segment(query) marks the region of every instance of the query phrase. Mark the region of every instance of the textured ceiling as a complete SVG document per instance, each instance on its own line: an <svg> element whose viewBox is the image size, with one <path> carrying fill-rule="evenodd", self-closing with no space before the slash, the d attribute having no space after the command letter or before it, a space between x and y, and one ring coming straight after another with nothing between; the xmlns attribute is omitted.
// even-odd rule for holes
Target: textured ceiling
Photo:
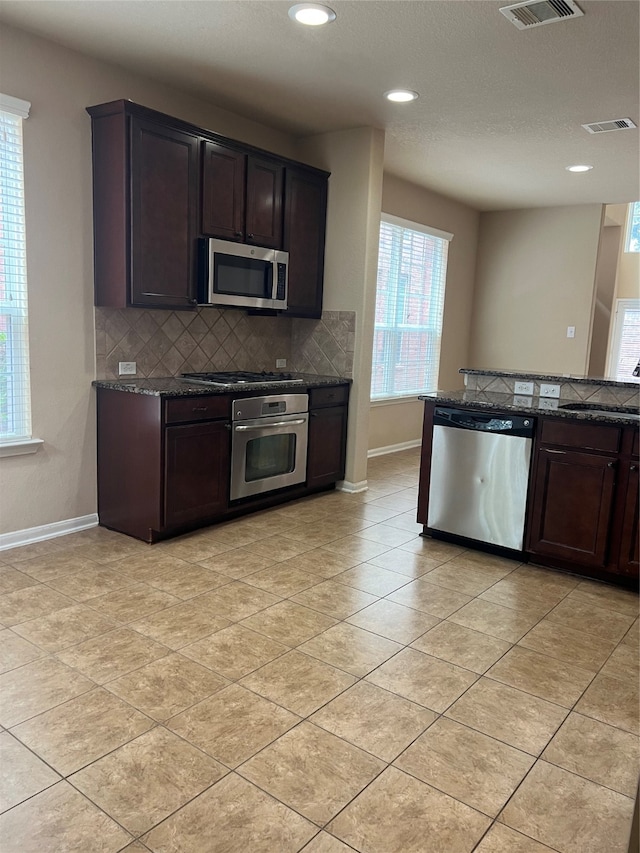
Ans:
<svg viewBox="0 0 640 853"><path fill-rule="evenodd" d="M266 0L124 0L2 0L0 20L202 96L215 104L297 136L369 125L386 129L385 170L484 210L569 204L629 202L639 199L639 129L591 135L581 128L582 123L629 117L639 125L639 4L634 0L578 0L585 16L520 32L497 10L509 0L327 0L337 14L336 22L322 28L304 28L287 18L289 3ZM400 85L417 90L421 98L409 105L392 105L382 99L382 92ZM583 175L568 174L564 167L574 163L591 163L595 169Z"/></svg>

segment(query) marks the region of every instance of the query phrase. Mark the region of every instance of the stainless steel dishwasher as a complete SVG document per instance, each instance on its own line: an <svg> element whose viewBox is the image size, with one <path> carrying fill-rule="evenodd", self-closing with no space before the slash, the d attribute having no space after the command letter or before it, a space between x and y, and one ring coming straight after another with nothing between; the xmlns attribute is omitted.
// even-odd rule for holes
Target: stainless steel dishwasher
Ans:
<svg viewBox="0 0 640 853"><path fill-rule="evenodd" d="M522 550L525 514L533 432L533 418L502 414L470 412L460 409L436 407L434 413L427 528L515 550Z"/></svg>

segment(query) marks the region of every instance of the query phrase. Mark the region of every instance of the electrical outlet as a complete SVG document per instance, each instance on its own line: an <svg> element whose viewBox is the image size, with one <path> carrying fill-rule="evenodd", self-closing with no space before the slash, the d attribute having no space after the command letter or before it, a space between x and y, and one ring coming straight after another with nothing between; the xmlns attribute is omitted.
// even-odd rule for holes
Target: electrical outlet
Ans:
<svg viewBox="0 0 640 853"><path fill-rule="evenodd" d="M136 362L119 362L119 375L135 375L137 371L137 367Z"/></svg>
<svg viewBox="0 0 640 853"><path fill-rule="evenodd" d="M514 393L516 394L533 395L534 387L534 382L515 382L514 387Z"/></svg>
<svg viewBox="0 0 640 853"><path fill-rule="evenodd" d="M544 410L556 410L558 407L558 399L540 397L539 402L539 409Z"/></svg>
<svg viewBox="0 0 640 853"><path fill-rule="evenodd" d="M551 384L541 383L539 393L540 397L551 398L559 398L560 394L560 384Z"/></svg>
<svg viewBox="0 0 640 853"><path fill-rule="evenodd" d="M533 400L531 396L521 395L514 395L513 400L513 406L522 406L528 408L532 406ZM521 383L524 384L530 384L528 383Z"/></svg>
<svg viewBox="0 0 640 853"><path fill-rule="evenodd" d="M575 330L576 332L575 326L568 326L567 328L567 332L566 334L567 338L575 338Z"/></svg>
<svg viewBox="0 0 640 853"><path fill-rule="evenodd" d="M277 358L275 364L276 368L282 368L286 367L287 361L285 358Z"/></svg>

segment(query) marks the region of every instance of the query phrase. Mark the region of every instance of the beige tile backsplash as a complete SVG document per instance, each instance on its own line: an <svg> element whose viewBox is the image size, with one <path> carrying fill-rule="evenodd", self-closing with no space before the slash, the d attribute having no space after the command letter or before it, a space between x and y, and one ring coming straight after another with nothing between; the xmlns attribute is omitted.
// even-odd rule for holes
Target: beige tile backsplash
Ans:
<svg viewBox="0 0 640 853"><path fill-rule="evenodd" d="M563 381L559 378L557 384L560 384L560 396L563 400L601 404L618 405L637 405L639 389L600 384L596 378L591 382L573 382L569 379ZM552 380L544 379L540 380L534 379L529 380L529 376L499 377L489 373L485 374L470 374L466 376L466 386L467 390L509 394L514 394L514 383L519 380L532 381L534 385L534 397L539 396L541 382L548 383Z"/></svg>
<svg viewBox="0 0 640 853"><path fill-rule="evenodd" d="M355 312L324 311L320 320L251 316L240 310L203 307L194 312L128 308L124 309L95 308L96 350L96 379L119 379L118 366L119 361L136 361L138 377L149 378L179 375L184 372L221 370L275 370L275 358L287 358L287 371L352 377L355 328Z"/></svg>

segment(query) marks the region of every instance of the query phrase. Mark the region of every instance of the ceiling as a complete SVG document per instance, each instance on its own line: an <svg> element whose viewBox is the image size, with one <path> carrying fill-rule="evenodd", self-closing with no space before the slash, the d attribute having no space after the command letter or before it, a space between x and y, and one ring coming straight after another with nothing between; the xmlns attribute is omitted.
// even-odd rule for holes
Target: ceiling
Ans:
<svg viewBox="0 0 640 853"><path fill-rule="evenodd" d="M634 201L640 197L638 129L591 135L580 124L628 117L639 125L639 4L634 0L577 0L585 16L520 31L497 10L509 0L324 0L338 13L336 21L322 28L304 27L288 19L289 3L276 0L4 0L0 5L0 20L206 98L217 105L296 136L367 126L385 128L385 171L485 210ZM421 98L410 104L390 104L381 97L386 90L400 86L418 90ZM569 174L564 167L577 163L592 164L592 172Z"/></svg>

